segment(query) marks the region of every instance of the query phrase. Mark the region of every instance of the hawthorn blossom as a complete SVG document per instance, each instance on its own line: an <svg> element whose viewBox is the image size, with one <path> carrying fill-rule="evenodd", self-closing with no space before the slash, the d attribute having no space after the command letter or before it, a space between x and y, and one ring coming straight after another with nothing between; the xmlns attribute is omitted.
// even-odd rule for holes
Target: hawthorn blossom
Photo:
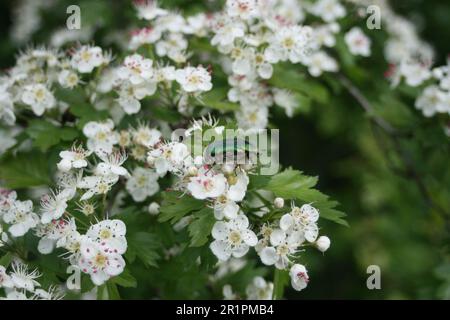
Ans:
<svg viewBox="0 0 450 320"><path fill-rule="evenodd" d="M307 287L307 285L309 281L309 276L308 276L306 268L302 265L298 264L294 264L291 268L289 273L291 280L291 284L293 288L297 291L300 291Z"/></svg>
<svg viewBox="0 0 450 320"><path fill-rule="evenodd" d="M319 211L307 203L300 208L294 206L290 213L283 215L280 221L280 228L285 231L293 230L301 232L302 236L309 242L313 242L317 239L318 233L318 227L316 223L319 217Z"/></svg>
<svg viewBox="0 0 450 320"><path fill-rule="evenodd" d="M49 223L53 220L59 219L65 212L67 208L68 204L67 205L69 193L64 191L57 193L53 192L50 194L44 195L41 200L41 222L45 224Z"/></svg>
<svg viewBox="0 0 450 320"><path fill-rule="evenodd" d="M159 175L153 170L140 167L137 167L133 172L131 176L127 181L126 188L132 197L134 201L138 202L142 202L148 197L152 196L159 191L159 186L158 181Z"/></svg>
<svg viewBox="0 0 450 320"><path fill-rule="evenodd" d="M41 276L37 269L30 271L28 270L28 266L21 262L17 261L12 264L12 271L10 275L11 280L15 288L20 289L24 289L28 291L33 292L36 286L40 286L40 284L35 280Z"/></svg>
<svg viewBox="0 0 450 320"><path fill-rule="evenodd" d="M83 272L89 274L93 283L98 286L100 286L112 277L118 275L123 272L125 266L125 262L121 255L117 253L108 253L104 251L100 243L93 241L89 237L83 236L80 245L80 257L78 261L78 265Z"/></svg>
<svg viewBox="0 0 450 320"><path fill-rule="evenodd" d="M212 89L211 76L207 70L201 66L197 67L185 67L187 68L177 70L175 76L175 80L179 83L183 90L189 93L194 92L201 92L208 91Z"/></svg>
<svg viewBox="0 0 450 320"><path fill-rule="evenodd" d="M274 102L285 110L287 116L289 117L293 117L295 109L298 107L298 99L290 91L282 89L277 89L276 87L273 91L274 95Z"/></svg>
<svg viewBox="0 0 450 320"><path fill-rule="evenodd" d="M7 90L6 86L0 85L0 120L3 119L8 125L12 125L15 123L16 119L14 112L14 108L13 101L11 95Z"/></svg>
<svg viewBox="0 0 450 320"><path fill-rule="evenodd" d="M85 159L92 154L92 151L84 150L81 146L77 147L78 146L73 146L71 150L66 150L59 153L61 160L57 165L57 166L60 171L67 172L71 170L72 168L79 169L87 167L88 163Z"/></svg>
<svg viewBox="0 0 450 320"><path fill-rule="evenodd" d="M85 177L79 182L77 187L83 189L88 189L82 196L80 199L82 201L87 200L96 195L105 195L118 180L118 175L106 175L104 176L91 176Z"/></svg>
<svg viewBox="0 0 450 320"><path fill-rule="evenodd" d="M338 66L337 62L323 51L318 51L304 58L303 63L308 67L308 71L313 77L317 77L321 75L324 71L327 72L335 72L338 70Z"/></svg>
<svg viewBox="0 0 450 320"><path fill-rule="evenodd" d="M305 26L287 26L281 28L278 32L274 34L269 46L265 51L265 58L271 63L276 63L280 61L285 61L289 60L293 63L299 63L306 55L310 44L312 33L312 28Z"/></svg>
<svg viewBox="0 0 450 320"><path fill-rule="evenodd" d="M134 0L134 5L137 11L139 19L143 19L148 20L152 20L159 16L163 16L167 14L168 12L158 6L158 2L155 0Z"/></svg>
<svg viewBox="0 0 450 320"><path fill-rule="evenodd" d="M446 93L439 88L437 85L432 85L425 88L421 95L416 99L415 106L417 109L421 110L425 117L430 117L434 115L439 112L446 112L450 113L450 104L449 93Z"/></svg>
<svg viewBox="0 0 450 320"><path fill-rule="evenodd" d="M287 232L281 229L274 229L270 234L270 246L265 247L260 250L259 255L263 263L267 265L275 265L279 269L284 269L290 264L291 258L298 250L298 247L303 243L304 239L302 236L301 232L293 230L289 232Z"/></svg>
<svg viewBox="0 0 450 320"><path fill-rule="evenodd" d="M30 106L33 112L38 116L44 115L45 110L50 109L55 107L56 103L55 97L53 95L44 84L32 84L24 87L24 90L21 98L23 103Z"/></svg>
<svg viewBox="0 0 450 320"><path fill-rule="evenodd" d="M94 68L101 66L105 61L105 59L101 48L96 46L97 47L93 47L86 45L79 47L72 56L71 63L72 67L81 73L88 73L92 72Z"/></svg>
<svg viewBox="0 0 450 320"><path fill-rule="evenodd" d="M160 29L158 28L146 27L132 32L129 47L132 50L136 50L141 46L147 44L151 44L155 43L159 40L161 39L162 34Z"/></svg>
<svg viewBox="0 0 450 320"><path fill-rule="evenodd" d="M225 15L217 15L212 23L212 29L215 34L211 40L211 44L214 46L218 45L224 47L232 45L235 39L244 37L246 28L245 24L239 21L234 20L229 17Z"/></svg>
<svg viewBox="0 0 450 320"><path fill-rule="evenodd" d="M243 20L247 20L254 17L258 15L258 11L257 1L255 0L227 0L226 2L227 12L230 17L238 17L242 19Z"/></svg>
<svg viewBox="0 0 450 320"><path fill-rule="evenodd" d="M328 22L332 22L336 20L345 16L346 11L343 5L337 0L319 0L314 3L310 9L311 13L317 16L320 16L324 21Z"/></svg>
<svg viewBox="0 0 450 320"><path fill-rule="evenodd" d="M360 55L366 57L370 56L371 52L371 41L362 31L359 27L354 27L346 33L344 38L350 52L354 55Z"/></svg>
<svg viewBox="0 0 450 320"><path fill-rule="evenodd" d="M254 246L257 244L258 240L254 232L249 229L249 223L248 219L245 215L241 214L234 219L227 222L221 221L216 222L212 230L212 235L215 240L210 245L212 252L216 255L219 260L227 260L232 256L238 258L243 256L248 252L249 248Z"/></svg>
<svg viewBox="0 0 450 320"><path fill-rule="evenodd" d="M72 89L76 87L80 82L80 79L78 75L74 72L70 70L64 69L59 73L58 77L58 81L60 85L64 88Z"/></svg>
<svg viewBox="0 0 450 320"><path fill-rule="evenodd" d="M30 200L24 201L16 200L11 207L10 210L3 215L3 221L11 226L7 229L13 237L20 237L26 234L30 229L35 227L38 223L39 219L36 213L32 212L33 205Z"/></svg>
<svg viewBox="0 0 450 320"><path fill-rule="evenodd" d="M135 54L126 57L124 61L124 66L120 68L117 72L118 76L122 79L128 80L134 85L138 85L152 78L153 74L153 67L152 69L153 62L151 59L147 59L139 54Z"/></svg>
<svg viewBox="0 0 450 320"><path fill-rule="evenodd" d="M86 234L93 241L98 243L102 251L109 254L124 254L127 248L127 241L125 237L126 233L126 226L123 221L119 220L103 220L94 225L89 228Z"/></svg>
<svg viewBox="0 0 450 320"><path fill-rule="evenodd" d="M424 64L416 62L402 61L399 67L399 71L400 75L404 76L406 82L408 86L416 87L420 85L431 77L431 72L428 66Z"/></svg>
<svg viewBox="0 0 450 320"><path fill-rule="evenodd" d="M247 286L246 291L247 299L250 300L272 300L274 286L272 282L268 282L263 278L259 276L253 278L252 282Z"/></svg>
<svg viewBox="0 0 450 320"><path fill-rule="evenodd" d="M102 154L98 157L103 161L95 166L94 172L96 175L105 176L128 176L129 174L126 168L122 166L127 159L127 155L123 153L118 152L114 152L110 154Z"/></svg>
<svg viewBox="0 0 450 320"><path fill-rule="evenodd" d="M0 288L13 288L14 286L14 284L10 276L6 273L6 269L4 266L0 265Z"/></svg>
<svg viewBox="0 0 450 320"><path fill-rule="evenodd" d="M331 241L330 240L327 236L321 236L316 240L315 244L319 251L324 252L328 250L330 246Z"/></svg>
<svg viewBox="0 0 450 320"><path fill-rule="evenodd" d="M187 188L194 198L202 200L208 198L215 198L219 196L225 192L227 183L225 176L221 173L215 173L204 168L205 169L200 170L196 176L190 178Z"/></svg>
<svg viewBox="0 0 450 320"><path fill-rule="evenodd" d="M134 85L128 82L123 83L119 88L118 92L119 96L117 100L119 104L127 114L134 114L139 112L141 108L140 100L144 99L145 97L153 95L156 91L157 87L155 81L146 81L138 85Z"/></svg>
<svg viewBox="0 0 450 320"><path fill-rule="evenodd" d="M88 138L87 145L88 149L98 154L106 153L110 154L112 151L113 145L117 143L117 135L113 132L114 126L113 121L109 119L103 122L96 122L92 121L87 123L83 128L83 134Z"/></svg>

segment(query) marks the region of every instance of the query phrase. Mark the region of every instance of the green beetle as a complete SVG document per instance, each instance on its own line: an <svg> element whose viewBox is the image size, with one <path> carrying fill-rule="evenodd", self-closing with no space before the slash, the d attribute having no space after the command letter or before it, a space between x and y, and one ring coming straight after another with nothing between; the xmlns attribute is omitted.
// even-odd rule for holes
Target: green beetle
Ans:
<svg viewBox="0 0 450 320"><path fill-rule="evenodd" d="M205 150L203 156L205 163L210 165L217 164L231 163L236 164L247 164L250 157L251 153L257 154L254 149L250 142L246 139L235 137L235 138L216 141L208 145Z"/></svg>

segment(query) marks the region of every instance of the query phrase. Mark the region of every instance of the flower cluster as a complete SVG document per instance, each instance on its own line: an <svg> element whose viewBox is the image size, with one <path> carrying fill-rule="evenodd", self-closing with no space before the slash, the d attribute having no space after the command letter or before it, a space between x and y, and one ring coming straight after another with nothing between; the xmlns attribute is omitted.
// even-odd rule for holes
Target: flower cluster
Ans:
<svg viewBox="0 0 450 320"><path fill-rule="evenodd" d="M37 280L41 275L37 269L30 271L27 265L17 259L11 265L11 270L8 272L6 268L0 265L0 288L3 288L5 292L5 297L0 298L0 300L61 300L64 296L63 291L59 288L51 285L47 290L43 289Z"/></svg>

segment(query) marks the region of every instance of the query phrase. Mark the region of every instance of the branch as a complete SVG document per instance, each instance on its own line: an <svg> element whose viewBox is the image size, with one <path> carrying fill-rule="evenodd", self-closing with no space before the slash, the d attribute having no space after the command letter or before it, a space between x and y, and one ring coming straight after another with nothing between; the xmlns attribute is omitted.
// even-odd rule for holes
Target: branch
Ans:
<svg viewBox="0 0 450 320"><path fill-rule="evenodd" d="M401 146L399 136L397 130L389 123L375 114L374 109L369 101L357 87L353 85L349 79L342 74L338 74L338 78L352 96L369 115L374 124L381 128L393 140L394 147L405 167L406 173L407 176L413 179L421 195L428 207L434 208L438 211L445 215L449 215L444 209L434 202L423 180L423 179L415 168L414 164L409 155L405 152Z"/></svg>

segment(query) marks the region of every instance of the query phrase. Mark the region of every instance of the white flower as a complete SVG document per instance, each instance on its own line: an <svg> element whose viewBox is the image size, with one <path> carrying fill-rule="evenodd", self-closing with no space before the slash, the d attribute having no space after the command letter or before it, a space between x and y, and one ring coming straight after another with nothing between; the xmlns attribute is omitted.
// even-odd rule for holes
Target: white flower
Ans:
<svg viewBox="0 0 450 320"><path fill-rule="evenodd" d="M132 32L132 36L130 41L129 48L132 50L137 50L141 45L148 44L152 44L160 40L161 36L161 30L158 28L146 27Z"/></svg>
<svg viewBox="0 0 450 320"><path fill-rule="evenodd" d="M433 85L427 87L417 99L415 103L415 107L420 110L421 110L425 117L430 117L434 115L438 112L450 112L450 105L449 101L448 94L439 89L439 86Z"/></svg>
<svg viewBox="0 0 450 320"><path fill-rule="evenodd" d="M127 176L129 175L128 171L121 165L127 160L127 154L118 152L114 152L110 154L102 154L98 156L103 162L99 163L96 167L94 171L94 175L109 176L114 176L112 175L121 176Z"/></svg>
<svg viewBox="0 0 450 320"><path fill-rule="evenodd" d="M244 20L247 20L254 17L258 14L258 10L257 1L255 0L227 0L226 4L227 8L227 12L230 17L238 17Z"/></svg>
<svg viewBox="0 0 450 320"><path fill-rule="evenodd" d="M102 65L105 61L102 51L101 47L93 47L86 45L78 49L73 55L71 60L71 64L74 69L81 73L88 73L92 72L95 67Z"/></svg>
<svg viewBox="0 0 450 320"><path fill-rule="evenodd" d="M167 15L167 11L159 7L157 1L155 0L135 0L134 5L138 13L138 17L141 19L150 20L152 20L157 17Z"/></svg>
<svg viewBox="0 0 450 320"><path fill-rule="evenodd" d="M330 246L331 241L330 240L327 236L320 236L317 240L315 244L319 251L323 252L327 251Z"/></svg>
<svg viewBox="0 0 450 320"><path fill-rule="evenodd" d="M14 287L14 284L10 277L6 272L6 270L4 266L0 265L0 288L10 288Z"/></svg>
<svg viewBox="0 0 450 320"><path fill-rule="evenodd" d="M118 175L108 175L106 176L94 176L84 177L78 184L78 188L88 189L83 195L80 199L82 201L90 199L93 195L100 194L105 195L118 180Z"/></svg>
<svg viewBox="0 0 450 320"><path fill-rule="evenodd" d="M140 100L144 99L147 96L153 95L156 91L157 87L155 82L153 80L142 83L138 85L134 85L128 82L124 82L119 89L119 98L116 100L119 104L127 114L134 114L140 111L141 105Z"/></svg>
<svg viewBox="0 0 450 320"><path fill-rule="evenodd" d="M160 205L156 202L152 202L148 207L148 212L152 215L158 215L160 211Z"/></svg>
<svg viewBox="0 0 450 320"><path fill-rule="evenodd" d="M16 261L12 265L13 270L10 275L10 276L15 288L20 289L24 289L28 291L33 292L35 287L41 285L35 280L42 275L36 269L30 272L28 271L28 267L24 264L20 262Z"/></svg>
<svg viewBox="0 0 450 320"><path fill-rule="evenodd" d="M224 300L234 300L238 299L238 298L237 294L232 291L232 289L231 285L227 284L223 286L222 293L224 297Z"/></svg>
<svg viewBox="0 0 450 320"><path fill-rule="evenodd" d="M212 230L212 235L215 240L211 243L210 247L212 251L217 257L220 260L227 260L232 256L238 258L243 256L248 252L249 248L255 246L258 240L254 232L248 229L249 225L248 219L245 215L241 214L234 219L227 222L220 221L216 222Z"/></svg>
<svg viewBox="0 0 450 320"><path fill-rule="evenodd" d="M88 138L87 145L88 149L95 152L97 154L108 153L109 155L112 151L113 145L117 143L118 141L117 135L113 132L114 126L113 120L109 120L102 122L89 122L83 127L83 131L84 135Z"/></svg>
<svg viewBox="0 0 450 320"><path fill-rule="evenodd" d="M230 175L227 180L229 185L227 195L230 200L237 202L242 201L246 193L248 184L249 183L249 179L245 172L241 171L236 175Z"/></svg>
<svg viewBox="0 0 450 320"><path fill-rule="evenodd" d="M240 209L238 205L234 201L230 200L227 196L223 195L220 195L216 200L214 204L214 213L215 217L217 220L221 220L225 217L228 219L232 219L236 218Z"/></svg>
<svg viewBox="0 0 450 320"><path fill-rule="evenodd" d="M273 90L274 98L274 102L285 110L286 114L288 117L292 117L294 114L295 109L298 107L298 100L294 94L287 90L274 88Z"/></svg>
<svg viewBox="0 0 450 320"><path fill-rule="evenodd" d="M66 220L62 219L58 220L52 220L50 223L38 225L36 229L36 235L41 238L38 244L38 251L42 254L48 254L52 252L55 247L66 247L68 240L73 233L76 233L76 226L75 221L73 218L70 220Z"/></svg>
<svg viewBox="0 0 450 320"><path fill-rule="evenodd" d="M123 272L125 266L125 262L121 255L117 253L106 253L100 244L92 240L88 237L82 237L80 248L81 255L78 262L80 269L85 273L89 274L93 283L98 286L100 286L112 277L118 275Z"/></svg>
<svg viewBox="0 0 450 320"><path fill-rule="evenodd" d="M431 72L428 66L420 63L410 62L406 61L402 61L399 68L399 73L405 77L405 81L409 86L416 87L420 85L431 77Z"/></svg>
<svg viewBox="0 0 450 320"><path fill-rule="evenodd" d="M30 200L26 201L22 201L16 200L8 212L3 215L3 221L6 223L11 225L8 230L13 237L19 237L25 235L29 230L37 225L39 219L37 215L32 211L33 204Z"/></svg>
<svg viewBox="0 0 450 320"><path fill-rule="evenodd" d="M42 116L46 109L50 109L56 106L56 101L52 93L48 89L45 85L41 84L32 84L24 87L24 90L22 96L22 102L30 106L33 112L38 116Z"/></svg>
<svg viewBox="0 0 450 320"><path fill-rule="evenodd" d="M159 146L157 149L152 150L149 154L149 159L153 159L153 163L157 173L161 176L164 176L168 171L176 173L183 171L183 169L189 165L191 160L190 154L187 146L182 143L176 142L172 142L167 144Z"/></svg>
<svg viewBox="0 0 450 320"><path fill-rule="evenodd" d="M307 285L309 281L309 276L308 276L306 268L302 265L298 264L294 264L291 268L289 273L291 278L291 284L293 288L297 291L300 291L304 289Z"/></svg>
<svg viewBox="0 0 450 320"><path fill-rule="evenodd" d="M11 191L7 189L0 188L0 218L6 213L10 211L14 204L17 199L17 194L15 191Z"/></svg>
<svg viewBox="0 0 450 320"><path fill-rule="evenodd" d="M312 28L305 26L287 26L282 28L274 34L269 46L265 51L265 57L269 63L276 63L280 61L285 61L289 60L293 63L298 63L305 57L311 42Z"/></svg>
<svg viewBox="0 0 450 320"><path fill-rule="evenodd" d="M219 196L224 193L226 189L226 185L227 181L222 173L216 174L211 171L208 171L204 169L199 171L198 175L190 178L190 182L188 183L187 188L191 193L194 198L198 199L215 198Z"/></svg>
<svg viewBox="0 0 450 320"><path fill-rule="evenodd" d="M173 60L176 60L175 57L182 52L188 48L188 42L181 33L170 33L163 39L157 42L155 47L157 55L161 57L167 56Z"/></svg>
<svg viewBox="0 0 450 320"><path fill-rule="evenodd" d="M354 27L345 34L345 41L348 47L350 52L354 55L360 55L366 57L370 56L371 52L371 41L362 31L359 27Z"/></svg>
<svg viewBox="0 0 450 320"><path fill-rule="evenodd" d="M162 136L160 131L156 129L151 128L146 125L145 125L140 124L138 128L132 131L132 138L134 143L141 145L148 148L153 146L157 144L160 140Z"/></svg>
<svg viewBox="0 0 450 320"><path fill-rule="evenodd" d="M75 87L79 84L80 79L76 73L70 70L64 69L59 73L58 77L58 81L60 85L64 88L68 88L71 89Z"/></svg>
<svg viewBox="0 0 450 320"><path fill-rule="evenodd" d="M118 69L118 76L122 79L130 81L133 85L137 85L141 84L145 81L151 79L153 75L153 67L152 69L153 62L151 59L147 59L142 56L138 54L134 54L126 57L124 61L124 66Z"/></svg>
<svg viewBox="0 0 450 320"><path fill-rule="evenodd" d="M79 169L87 167L88 163L85 159L93 152L91 151L84 150L81 146L79 147L74 146L70 151L60 151L59 156L63 159L56 165L60 171L67 172L71 170L72 168Z"/></svg>
<svg viewBox="0 0 450 320"><path fill-rule="evenodd" d="M213 22L212 30L215 34L211 40L211 44L215 46L218 45L224 47L232 45L235 39L244 37L246 28L245 24L240 21L238 21L231 19L227 16L218 15Z"/></svg>
<svg viewBox="0 0 450 320"><path fill-rule="evenodd" d="M270 235L270 242L271 246L264 247L259 253L262 262L267 265L275 265L279 269L285 269L289 265L290 261L290 257L298 251L297 248L301 245L304 240L300 232L296 231L285 232L284 230L280 229L274 229Z"/></svg>
<svg viewBox="0 0 450 320"><path fill-rule="evenodd" d="M317 77L321 75L324 71L329 72L337 72L338 68L337 62L323 51L319 51L305 57L303 61L306 66L308 66L308 71L312 76Z"/></svg>
<svg viewBox="0 0 450 320"><path fill-rule="evenodd" d="M96 224L91 226L88 230L86 234L93 241L98 243L102 251L109 254L125 254L127 247L127 241L125 237L126 233L126 226L123 221L119 220L103 220Z"/></svg>
<svg viewBox="0 0 450 320"><path fill-rule="evenodd" d="M153 170L140 167L137 167L133 172L131 176L128 180L126 184L126 188L132 197L134 201L139 202L144 201L148 197L153 195L159 191L159 186L158 181L159 175Z"/></svg>
<svg viewBox="0 0 450 320"><path fill-rule="evenodd" d="M313 242L317 239L318 233L318 227L316 223L319 217L319 211L310 205L306 204L300 208L294 206L292 210L289 214L284 214L280 221L280 227L282 230L289 231L292 229L301 232L303 237L309 242Z"/></svg>
<svg viewBox="0 0 450 320"><path fill-rule="evenodd" d="M53 220L59 219L65 212L68 205L67 203L69 194L69 192L63 192L57 193L52 192L52 194L48 194L43 196L41 200L41 222L44 224L50 223Z"/></svg>
<svg viewBox="0 0 450 320"><path fill-rule="evenodd" d="M189 92L204 91L208 91L212 89L211 76L207 70L201 66L197 67L188 67L176 71L176 80L180 85L184 91Z"/></svg>
<svg viewBox="0 0 450 320"><path fill-rule="evenodd" d="M0 120L2 119L9 125L13 125L15 122L16 118L14 114L14 107L12 98L10 93L6 90L6 86L0 85Z"/></svg>
<svg viewBox="0 0 450 320"><path fill-rule="evenodd" d="M247 300L271 300L272 298L274 286L272 282L266 282L264 278L258 276L253 279L253 281L246 287Z"/></svg>
<svg viewBox="0 0 450 320"><path fill-rule="evenodd" d="M314 15L319 16L326 22L331 22L337 20L337 19L345 16L346 11L344 7L340 4L338 0L319 0L312 6L310 10Z"/></svg>

